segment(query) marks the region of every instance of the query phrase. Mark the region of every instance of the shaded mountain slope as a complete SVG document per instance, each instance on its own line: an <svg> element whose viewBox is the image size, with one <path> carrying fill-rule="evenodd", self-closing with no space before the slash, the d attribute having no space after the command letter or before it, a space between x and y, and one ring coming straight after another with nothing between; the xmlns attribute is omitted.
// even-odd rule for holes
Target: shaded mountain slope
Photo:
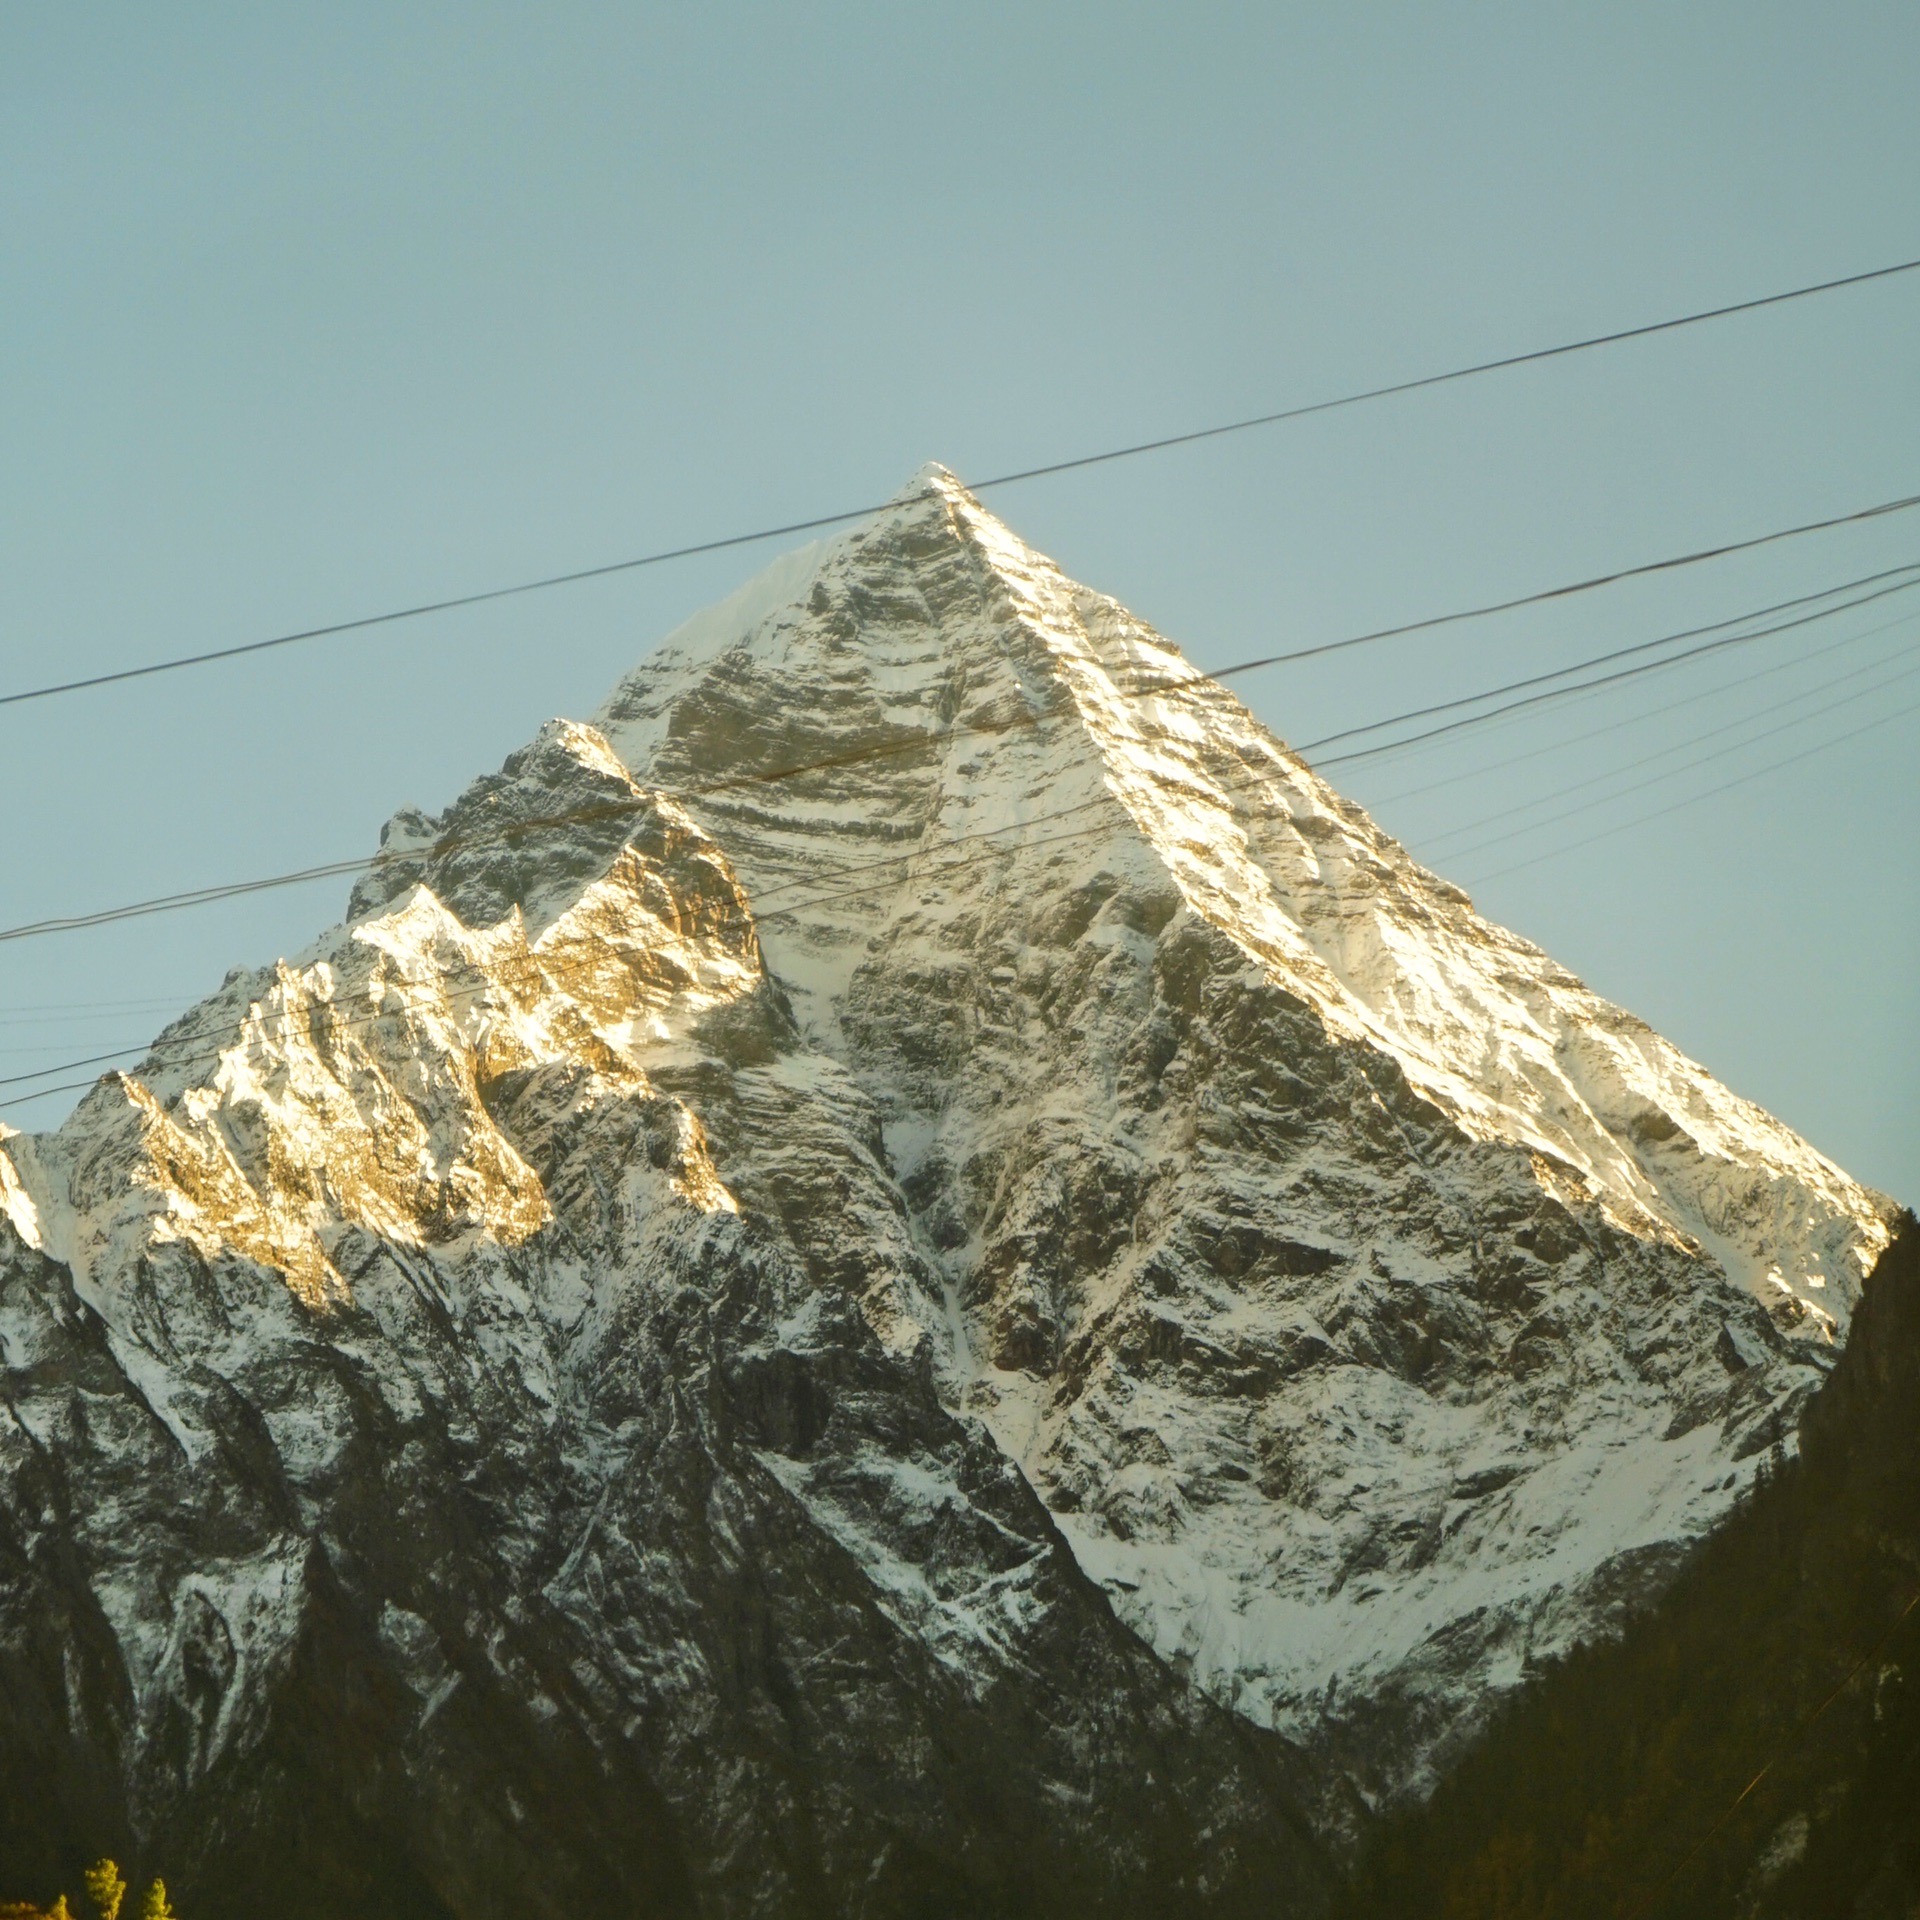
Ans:
<svg viewBox="0 0 1920 1920"><path fill-rule="evenodd" d="M1847 1352L1803 1420L1800 1457L1782 1461L1655 1607L1616 1643L1592 1648L1545 1675L1421 1811L1384 1837L1349 1908L1350 1920L1474 1915L1476 1920L1583 1920L1733 1916L1762 1920L1904 1920L1920 1908L1920 1607L1908 1612L1920 1590L1920 1233L1910 1219L1869 1280Z"/></svg>

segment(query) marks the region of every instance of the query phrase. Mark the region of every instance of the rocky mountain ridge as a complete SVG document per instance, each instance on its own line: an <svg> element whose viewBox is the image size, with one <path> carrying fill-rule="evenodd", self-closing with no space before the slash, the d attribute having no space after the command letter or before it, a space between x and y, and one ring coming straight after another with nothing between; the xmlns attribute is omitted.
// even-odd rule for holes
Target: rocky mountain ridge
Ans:
<svg viewBox="0 0 1920 1920"><path fill-rule="evenodd" d="M168 1879L239 1912L278 1847L309 1850L326 1899L396 1912L788 1912L1317 1910L1327 1882L1319 1843L1424 1786L1535 1659L1602 1629L1711 1527L1829 1362L1890 1207L1421 869L1148 627L1062 575L934 469L866 528L789 558L653 652L589 726L558 721L440 816L398 814L343 923L292 962L235 976L50 1135L1 1139L0 1848L49 1865L105 1828L126 1856L169 1839Z"/></svg>

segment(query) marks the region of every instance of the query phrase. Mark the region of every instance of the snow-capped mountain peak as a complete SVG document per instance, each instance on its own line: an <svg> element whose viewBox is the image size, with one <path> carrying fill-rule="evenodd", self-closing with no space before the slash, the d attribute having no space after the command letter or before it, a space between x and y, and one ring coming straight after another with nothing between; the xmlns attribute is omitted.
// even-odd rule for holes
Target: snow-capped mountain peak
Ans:
<svg viewBox="0 0 1920 1920"><path fill-rule="evenodd" d="M873 523L785 562L621 683L600 721L636 776L678 789L728 848L807 1036L847 1066L879 1109L895 1173L944 1282L945 1312L926 1316L951 1383L1039 1485L1127 1620L1242 1710L1312 1738L1332 1697L1363 1718L1368 1690L1415 1686L1476 1695L1496 1648L1563 1644L1722 1511L1771 1421L1813 1382L1886 1235L1887 1204L1416 862L1148 626L1062 574L934 468ZM1420 1754L1397 1729L1380 1788L1419 1774Z"/></svg>
<svg viewBox="0 0 1920 1920"><path fill-rule="evenodd" d="M172 1832L214 1872L238 1815L322 1864L398 1858L449 1911L602 1909L642 1884L715 1913L896 1912L962 1887L983 1913L1013 1884L1127 1913L1147 1872L1195 1910L1312 1909L1323 1880L1295 1809L1339 1832L1362 1805L1418 1790L1534 1658L1603 1628L1713 1525L1829 1362L1889 1206L1415 862L1164 638L1030 549L938 467L868 523L786 558L650 652L590 723L556 722L440 814L396 813L341 925L277 967L238 973L48 1136L0 1135L0 1519L29 1549L1 1575L11 1740L56 1724L76 1772L40 1768L18 1820L62 1820L106 1790L136 1833ZM311 1769L386 1786L315 1801Z"/></svg>

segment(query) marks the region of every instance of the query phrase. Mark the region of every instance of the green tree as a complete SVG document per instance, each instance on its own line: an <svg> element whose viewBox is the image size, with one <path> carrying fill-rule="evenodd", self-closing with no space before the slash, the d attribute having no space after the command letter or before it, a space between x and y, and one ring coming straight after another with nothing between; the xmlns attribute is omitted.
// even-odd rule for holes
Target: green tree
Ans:
<svg viewBox="0 0 1920 1920"><path fill-rule="evenodd" d="M85 1871L84 1882L100 1920L118 1920L128 1887L115 1862L109 1858L103 1858Z"/></svg>
<svg viewBox="0 0 1920 1920"><path fill-rule="evenodd" d="M141 1920L179 1920L169 1902L164 1881L156 1877L148 1888L143 1901Z"/></svg>

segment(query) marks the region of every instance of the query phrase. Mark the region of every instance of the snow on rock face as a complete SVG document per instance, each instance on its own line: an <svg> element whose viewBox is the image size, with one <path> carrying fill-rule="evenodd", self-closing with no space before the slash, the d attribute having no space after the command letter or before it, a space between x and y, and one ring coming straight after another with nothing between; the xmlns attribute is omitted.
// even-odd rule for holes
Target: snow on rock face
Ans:
<svg viewBox="0 0 1920 1920"><path fill-rule="evenodd" d="M10 1874L57 1880L85 1848L156 1859L200 1912L731 1915L1320 1910L1326 1875L1293 1810L1308 1796L1291 1750L1186 1689L1109 1612L1015 1466L937 1396L925 1322L940 1294L884 1160L876 1108L845 1068L800 1040L724 850L672 799L635 784L592 729L556 725L437 821L402 815L344 925L296 961L242 975L163 1036L139 1073L106 1078L55 1135L0 1140L0 1856Z"/></svg>
<svg viewBox="0 0 1920 1920"><path fill-rule="evenodd" d="M1360 1805L1418 1791L1534 1658L1605 1628L1715 1522L1822 1372L1885 1228L1886 1205L1412 861L1149 628L1056 571L935 469L867 528L788 558L660 646L588 726L558 721L440 816L397 814L342 926L278 968L237 975L46 1137L0 1137L0 1855L109 1818L170 1841L167 1871L210 1912L283 1899L289 1860L316 1916L391 1882L395 1913L1002 1911L1315 1911L1325 1880L1293 1809L1343 1829Z"/></svg>
<svg viewBox="0 0 1920 1920"><path fill-rule="evenodd" d="M634 776L671 788L728 848L804 1034L872 1099L916 1236L945 1285L942 1381L1025 1469L1124 1620L1214 1697L1335 1757L1370 1800L1417 1789L1527 1662L1601 1628L1713 1523L1822 1370L1886 1230L1887 1204L1414 862L1149 628L1036 555L935 469L878 523L795 560L668 642L612 695L600 722Z"/></svg>

